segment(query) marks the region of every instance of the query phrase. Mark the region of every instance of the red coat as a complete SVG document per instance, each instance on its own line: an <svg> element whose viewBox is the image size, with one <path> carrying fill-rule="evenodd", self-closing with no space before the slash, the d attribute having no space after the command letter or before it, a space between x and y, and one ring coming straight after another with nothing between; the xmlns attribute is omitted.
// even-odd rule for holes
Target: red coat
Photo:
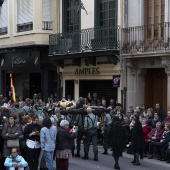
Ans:
<svg viewBox="0 0 170 170"><path fill-rule="evenodd" d="M163 125L167 124L165 123L170 123L170 118L168 117L166 117L162 122Z"/></svg>
<svg viewBox="0 0 170 170"><path fill-rule="evenodd" d="M164 131L165 130L161 129L157 131L156 136L156 141L160 141L162 137L162 135ZM147 135L149 140L153 140L150 138L154 137L154 134L157 129L155 128L154 128L147 134L149 135Z"/></svg>
<svg viewBox="0 0 170 170"><path fill-rule="evenodd" d="M147 125L143 127L143 132L145 140L148 140L148 136L147 135L150 131L149 125L148 127Z"/></svg>

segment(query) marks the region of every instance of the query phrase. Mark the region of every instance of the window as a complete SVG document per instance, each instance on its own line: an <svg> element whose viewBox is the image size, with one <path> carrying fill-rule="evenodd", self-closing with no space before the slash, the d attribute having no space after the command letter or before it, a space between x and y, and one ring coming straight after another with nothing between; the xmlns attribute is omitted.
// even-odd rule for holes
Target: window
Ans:
<svg viewBox="0 0 170 170"><path fill-rule="evenodd" d="M78 0L65 0L64 9L65 7L65 20L66 20L65 24L65 28L66 32L71 32L80 30L80 14L81 10L79 6L80 5L80 1Z"/></svg>
<svg viewBox="0 0 170 170"><path fill-rule="evenodd" d="M102 26L114 26L116 23L116 1L114 0L101 0L100 3L100 17L99 21L100 19L99 23L100 21L99 25Z"/></svg>
<svg viewBox="0 0 170 170"><path fill-rule="evenodd" d="M164 6L165 4L164 0L145 0L145 22L147 26L147 38L151 38L149 39L155 38L159 38L163 37L164 24Z"/></svg>
<svg viewBox="0 0 170 170"><path fill-rule="evenodd" d="M0 35L7 34L8 19L8 8L7 3L8 5L8 0L5 0L3 4L2 3L2 7L0 7Z"/></svg>
<svg viewBox="0 0 170 170"><path fill-rule="evenodd" d="M42 0L42 29L45 30L51 30L52 29L51 14L51 0Z"/></svg>
<svg viewBox="0 0 170 170"><path fill-rule="evenodd" d="M33 0L17 0L17 30L18 32L32 30L33 28Z"/></svg>

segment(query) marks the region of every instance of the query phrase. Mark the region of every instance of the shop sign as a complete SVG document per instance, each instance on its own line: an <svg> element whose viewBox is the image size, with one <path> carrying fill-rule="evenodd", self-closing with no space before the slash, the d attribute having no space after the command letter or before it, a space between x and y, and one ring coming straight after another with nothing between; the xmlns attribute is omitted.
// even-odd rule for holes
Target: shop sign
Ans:
<svg viewBox="0 0 170 170"><path fill-rule="evenodd" d="M75 75L96 75L100 74L99 69L100 68L77 68L75 71Z"/></svg>
<svg viewBox="0 0 170 170"><path fill-rule="evenodd" d="M114 76L113 77L113 87L120 87L120 75L116 75Z"/></svg>

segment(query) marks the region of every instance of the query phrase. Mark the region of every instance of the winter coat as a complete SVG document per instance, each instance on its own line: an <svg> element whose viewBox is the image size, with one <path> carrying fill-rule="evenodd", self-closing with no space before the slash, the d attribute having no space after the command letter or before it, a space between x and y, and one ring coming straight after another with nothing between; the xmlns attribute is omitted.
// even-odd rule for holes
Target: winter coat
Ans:
<svg viewBox="0 0 170 170"><path fill-rule="evenodd" d="M113 119L113 122L111 128L110 135L109 135L111 138L110 142L110 146L112 147L113 152L113 156L118 158L119 157L123 154L122 153L124 150L126 143L126 135L125 128L123 127L121 122L118 117L115 116Z"/></svg>
<svg viewBox="0 0 170 170"><path fill-rule="evenodd" d="M132 130L131 137L132 146L134 151L135 152L139 152L141 159L143 158L144 143L145 141L142 127L141 122L140 124L139 119L135 124Z"/></svg>
<svg viewBox="0 0 170 170"><path fill-rule="evenodd" d="M7 140L14 139L19 139L20 131L20 125L14 123L14 124L11 128L10 124L8 124L3 127L2 134L2 138L4 139L3 146L3 157L6 157L10 155L11 149L12 148L8 148L7 145ZM15 134L16 133L18 134Z"/></svg>
<svg viewBox="0 0 170 170"><path fill-rule="evenodd" d="M9 156L5 159L4 166L7 167L11 167L13 162L22 163L22 167L27 167L28 165L28 164L22 156L17 155L15 158L13 158L10 156Z"/></svg>
<svg viewBox="0 0 170 170"><path fill-rule="evenodd" d="M56 150L59 150L72 149L72 140L76 138L76 135L74 133L70 133L65 129L62 127L60 127L57 133L56 142Z"/></svg>

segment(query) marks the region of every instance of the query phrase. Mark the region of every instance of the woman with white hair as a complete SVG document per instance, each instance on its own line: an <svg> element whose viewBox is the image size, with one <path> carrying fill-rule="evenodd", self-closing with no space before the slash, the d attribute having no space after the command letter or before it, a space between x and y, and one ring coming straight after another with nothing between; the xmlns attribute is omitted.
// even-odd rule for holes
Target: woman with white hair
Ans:
<svg viewBox="0 0 170 170"><path fill-rule="evenodd" d="M69 162L69 158L73 157L72 156L72 145L71 141L76 138L76 134L75 134L77 130L74 128L70 130L70 132L68 131L69 127L69 122L66 120L62 120L60 123L60 127L57 133L56 144L56 164L57 170L68 170Z"/></svg>

